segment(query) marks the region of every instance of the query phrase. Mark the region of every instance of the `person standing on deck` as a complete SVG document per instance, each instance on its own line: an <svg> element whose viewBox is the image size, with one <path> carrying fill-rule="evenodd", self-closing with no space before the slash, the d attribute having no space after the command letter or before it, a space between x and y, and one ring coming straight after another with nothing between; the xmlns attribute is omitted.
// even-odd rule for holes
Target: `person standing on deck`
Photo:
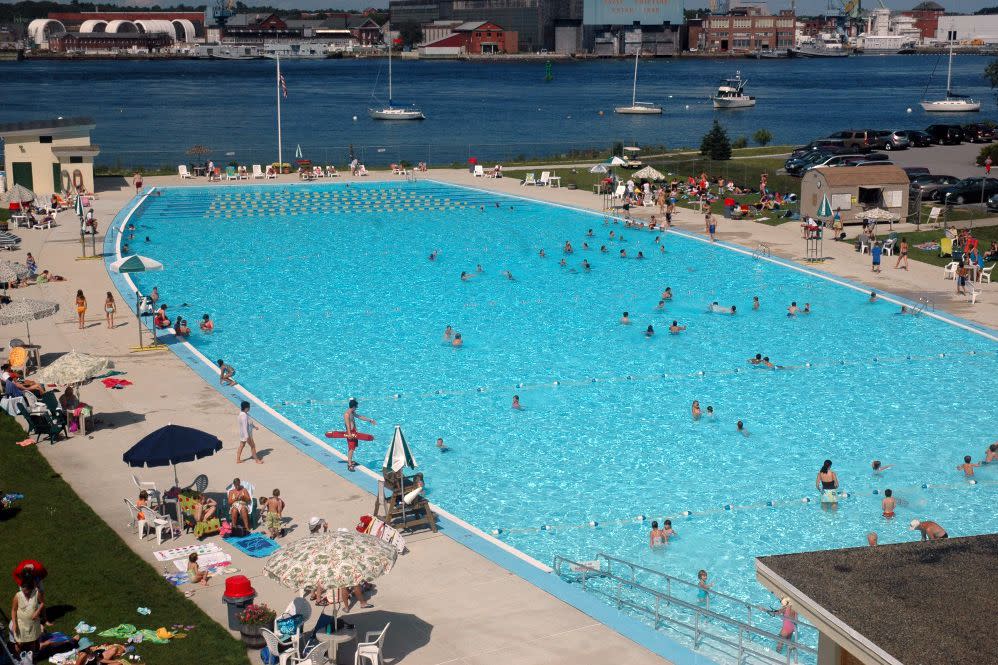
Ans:
<svg viewBox="0 0 998 665"><path fill-rule="evenodd" d="M351 398L348 403L348 408L343 415L347 444L348 442L348 453L347 462L349 471L355 471L356 465L353 458L359 442L357 436L356 418L376 426L377 422L373 419L362 415L356 412L358 405L357 399Z"/></svg>

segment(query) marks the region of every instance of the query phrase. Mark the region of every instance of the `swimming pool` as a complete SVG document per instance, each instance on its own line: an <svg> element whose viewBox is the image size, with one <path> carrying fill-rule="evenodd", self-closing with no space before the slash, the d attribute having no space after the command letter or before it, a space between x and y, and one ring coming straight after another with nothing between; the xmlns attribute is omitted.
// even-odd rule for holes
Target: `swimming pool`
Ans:
<svg viewBox="0 0 998 665"><path fill-rule="evenodd" d="M361 400L360 412L378 419L375 444L362 445L358 460L378 470L394 423L402 424L437 504L546 564L557 554L585 560L600 550L692 580L703 567L721 591L767 603L770 596L754 580L753 557L774 553L859 545L873 529L885 543L912 539L906 523L914 517L936 519L954 536L990 532L997 528L995 467L979 469L977 485L965 483L954 468L966 453L979 460L994 437L994 415L988 393L998 366L995 341L927 316L899 316L897 305L797 270L675 233L663 236L664 254L652 234L609 225L590 213L427 181L413 183L324 184L165 189L135 212L136 250L165 263L166 271L134 280L146 292L156 284L171 313L195 321L209 311L217 323L215 336L193 335L191 343L209 358L225 357L244 386L289 419L317 435L339 426L348 396ZM818 506L813 479L824 458L833 459L847 497L833 513ZM666 548L648 548L649 521L669 516L680 535ZM892 487L902 503L892 523L880 517L878 489ZM745 359L760 352L788 368L777 371L749 367ZM441 341L447 324L462 334L466 345L457 350ZM694 398L718 415L694 422L689 411ZM739 308L735 317L705 312L714 300ZM787 318L789 302L811 303L813 314ZM895 466L878 479L869 470L874 457ZM669 285L675 298L657 311L660 292ZM666 333L672 319L689 328L680 335ZM441 455L433 445L440 435L451 449ZM559 267L566 239L576 248ZM524 410L511 410L512 395L519 394ZM751 436L735 432L741 418ZM626 310L634 324L617 323Z"/></svg>

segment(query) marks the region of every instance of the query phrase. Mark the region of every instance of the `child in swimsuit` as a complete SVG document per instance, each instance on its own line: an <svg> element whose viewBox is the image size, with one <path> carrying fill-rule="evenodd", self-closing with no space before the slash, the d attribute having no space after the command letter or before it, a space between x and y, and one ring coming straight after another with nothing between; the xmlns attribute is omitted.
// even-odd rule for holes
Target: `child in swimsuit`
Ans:
<svg viewBox="0 0 998 665"><path fill-rule="evenodd" d="M109 329L114 327L114 315L116 310L115 303L112 293L109 290L106 294L106 298L104 307L106 315L107 326Z"/></svg>
<svg viewBox="0 0 998 665"><path fill-rule="evenodd" d="M974 477L974 469L979 467L979 464L972 463L970 454L964 457L964 463L957 466L957 470L961 470L965 473L965 477Z"/></svg>
<svg viewBox="0 0 998 665"><path fill-rule="evenodd" d="M887 519L892 519L895 515L896 500L893 498L891 489L886 489L884 492L884 498L882 501L882 507L883 517Z"/></svg>
<svg viewBox="0 0 998 665"><path fill-rule="evenodd" d="M698 573L698 585L697 598L699 603L705 603L708 599L710 591L714 583L708 583L708 574L706 570L701 569Z"/></svg>
<svg viewBox="0 0 998 665"><path fill-rule="evenodd" d="M75 304L78 317L78 328L82 330L85 326L85 315L87 307L87 302L82 290L78 290L76 296Z"/></svg>
<svg viewBox="0 0 998 665"><path fill-rule="evenodd" d="M650 535L650 547L654 548L659 545L667 544L667 537L664 531L659 529L658 522L653 520Z"/></svg>
<svg viewBox="0 0 998 665"><path fill-rule="evenodd" d="M201 570L197 563L198 556L196 552L191 554L190 553L187 571L191 583L200 583L204 586L207 586L210 578L210 574Z"/></svg>

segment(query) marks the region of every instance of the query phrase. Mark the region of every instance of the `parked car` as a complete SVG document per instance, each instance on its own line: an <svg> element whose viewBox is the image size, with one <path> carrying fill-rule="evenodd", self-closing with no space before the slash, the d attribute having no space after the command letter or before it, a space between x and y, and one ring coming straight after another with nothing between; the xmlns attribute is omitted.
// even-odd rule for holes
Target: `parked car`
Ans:
<svg viewBox="0 0 998 665"><path fill-rule="evenodd" d="M862 152L871 150L883 145L883 139L879 138L874 130L847 130L834 133L825 138L839 140L848 148L857 152Z"/></svg>
<svg viewBox="0 0 998 665"><path fill-rule="evenodd" d="M886 162L890 160L890 156L884 153L878 153L874 152L863 155L863 161L870 162Z"/></svg>
<svg viewBox="0 0 998 665"><path fill-rule="evenodd" d="M811 162L803 166L802 174L814 168L823 167L834 167L851 165L865 161L865 155L859 154L841 154L837 155L829 155L822 159Z"/></svg>
<svg viewBox="0 0 998 665"><path fill-rule="evenodd" d="M953 176L945 175L933 175L927 174L918 174L911 177L910 188L913 197L919 197L923 200L930 200L935 201L939 200L939 192L940 190L958 183L959 179Z"/></svg>
<svg viewBox="0 0 998 665"><path fill-rule="evenodd" d="M995 140L995 133L994 129L985 124L977 123L974 123L963 126L962 130L965 141L979 143L988 143Z"/></svg>
<svg viewBox="0 0 998 665"><path fill-rule="evenodd" d="M925 131L931 138L933 143L944 145L957 145L962 143L963 139L963 133L960 125L944 124L934 124L927 127Z"/></svg>
<svg viewBox="0 0 998 665"><path fill-rule="evenodd" d="M816 150L820 150L830 154L837 154L848 151L842 141L831 139L819 139L804 146L800 146L794 149L790 154L790 158L800 157L808 153Z"/></svg>
<svg viewBox="0 0 998 665"><path fill-rule="evenodd" d="M939 190L939 200L948 204L961 205L975 203L980 203L998 192L998 179L975 177L963 179L952 185Z"/></svg>
<svg viewBox="0 0 998 665"><path fill-rule="evenodd" d="M908 176L910 181L914 177L918 175L930 175L930 170L926 167L912 167L903 167L903 169Z"/></svg>
<svg viewBox="0 0 998 665"><path fill-rule="evenodd" d="M988 199L986 203L986 207L989 212L998 212L998 194L992 196Z"/></svg>
<svg viewBox="0 0 998 665"><path fill-rule="evenodd" d="M928 147L932 145L932 139L930 135L923 131L919 130L901 130L895 133L908 139L911 147Z"/></svg>
<svg viewBox="0 0 998 665"><path fill-rule="evenodd" d="M817 150L797 158L788 159L785 163L784 167L787 174L796 177L802 176L808 166L817 162L827 160L831 155L823 151Z"/></svg>
<svg viewBox="0 0 998 665"><path fill-rule="evenodd" d="M910 147L910 140L898 131L885 130L877 132L879 138L884 140L883 149L888 151L895 150L903 150Z"/></svg>

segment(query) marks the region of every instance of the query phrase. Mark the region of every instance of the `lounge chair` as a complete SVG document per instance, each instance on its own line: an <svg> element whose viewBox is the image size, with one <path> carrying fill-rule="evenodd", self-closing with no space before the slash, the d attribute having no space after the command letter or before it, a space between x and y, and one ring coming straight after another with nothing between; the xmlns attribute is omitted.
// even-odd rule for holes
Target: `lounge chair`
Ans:
<svg viewBox="0 0 998 665"><path fill-rule="evenodd" d="M178 166L178 174L181 179L185 179L192 178L192 176L188 169L186 165L182 164Z"/></svg>
<svg viewBox="0 0 998 665"><path fill-rule="evenodd" d="M237 167L237 179L243 180L244 179L249 179L249 175L247 171L246 166L242 165Z"/></svg>
<svg viewBox="0 0 998 665"><path fill-rule="evenodd" d="M532 173L527 173L524 179L521 183L521 186L532 186L538 184L535 178L535 174L531 172Z"/></svg>
<svg viewBox="0 0 998 665"><path fill-rule="evenodd" d="M537 183L538 186L548 186L550 183L550 172L545 171L541 173L540 178Z"/></svg>
<svg viewBox="0 0 998 665"><path fill-rule="evenodd" d="M266 173L266 179L277 179L277 169L272 166L268 166Z"/></svg>
<svg viewBox="0 0 998 665"><path fill-rule="evenodd" d="M227 181L236 180L238 179L238 175L234 166L227 166L225 170L225 178Z"/></svg>
<svg viewBox="0 0 998 665"><path fill-rule="evenodd" d="M65 198L58 194L54 194L53 198L56 204L57 211L67 210L71 207L69 203Z"/></svg>
<svg viewBox="0 0 998 665"><path fill-rule="evenodd" d="M473 176L477 178L484 177L484 171L482 165L474 165Z"/></svg>
<svg viewBox="0 0 998 665"><path fill-rule="evenodd" d="M210 180L221 182L222 178L221 167L215 167L209 177Z"/></svg>
<svg viewBox="0 0 998 665"><path fill-rule="evenodd" d="M382 665L383 661L382 649L387 631L390 626L390 622L388 622L381 631L367 631L365 635L365 641L357 643L357 650L355 656L355 665Z"/></svg>
<svg viewBox="0 0 998 665"><path fill-rule="evenodd" d="M251 500L249 503L248 512L250 528L253 529L258 525L259 517L259 503L256 498L255 489L252 483L245 481L241 481L242 487L246 489L250 496ZM226 519L230 519L230 507L228 503L228 492L234 487L230 484L225 488L226 496L225 501L221 502L219 506L219 511L222 517Z"/></svg>
<svg viewBox="0 0 998 665"><path fill-rule="evenodd" d="M335 167L336 166L328 165L325 168L326 177L339 177L339 174Z"/></svg>
<svg viewBox="0 0 998 665"><path fill-rule="evenodd" d="M361 164L359 167L358 171L358 175L361 176L367 176L369 175L365 165Z"/></svg>
<svg viewBox="0 0 998 665"><path fill-rule="evenodd" d="M65 424L56 421L46 409L42 411L30 411L23 403L19 403L17 407L19 414L24 417L28 425L28 436L34 435L36 443L40 443L42 437L46 437L53 444L58 440L60 433L68 438L68 431Z"/></svg>
<svg viewBox="0 0 998 665"><path fill-rule="evenodd" d="M325 177L324 171L321 166L317 165L313 167L313 178L320 178Z"/></svg>
<svg viewBox="0 0 998 665"><path fill-rule="evenodd" d="M264 174L262 170L261 165L255 163L252 167L252 177L255 179L260 179L264 178Z"/></svg>
<svg viewBox="0 0 998 665"><path fill-rule="evenodd" d="M942 207L932 207L926 221L927 224L935 223L939 221L940 216L942 212Z"/></svg>

